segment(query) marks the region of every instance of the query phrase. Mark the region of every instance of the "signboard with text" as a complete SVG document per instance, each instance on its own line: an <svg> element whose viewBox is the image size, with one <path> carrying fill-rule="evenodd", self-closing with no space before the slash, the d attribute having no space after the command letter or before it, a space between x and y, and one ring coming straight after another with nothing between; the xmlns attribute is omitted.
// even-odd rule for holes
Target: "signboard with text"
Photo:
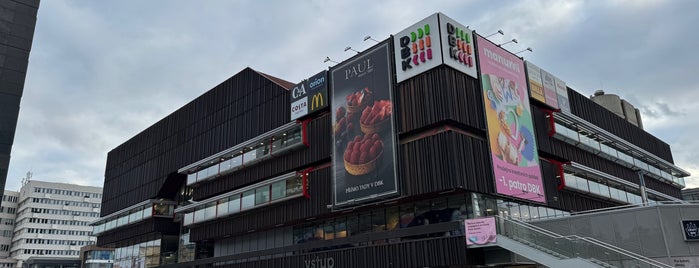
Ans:
<svg viewBox="0 0 699 268"><path fill-rule="evenodd" d="M497 242L497 231L496 222L494 217L485 217L487 218L467 219L464 222L466 241L467 239L467 245L483 245Z"/></svg>
<svg viewBox="0 0 699 268"><path fill-rule="evenodd" d="M546 201L539 161L535 136L523 63L521 59L478 35L477 39L484 104L486 114L488 138L493 166L493 171L497 193L509 196L543 203Z"/></svg>
<svg viewBox="0 0 699 268"><path fill-rule="evenodd" d="M477 79L477 69L474 50L473 35L471 30L441 13L436 13L394 35L394 56L397 82L399 83L442 64L447 65Z"/></svg>
<svg viewBox="0 0 699 268"><path fill-rule="evenodd" d="M333 173L334 205L345 206L381 198L398 193L395 153L396 148L393 112L391 62L388 43L384 43L334 68L331 75L332 85L333 153Z"/></svg>
<svg viewBox="0 0 699 268"><path fill-rule="evenodd" d="M323 108L328 106L328 100L327 71L321 71L321 72L309 78L296 85L291 91L291 114L290 119L295 120L320 110Z"/></svg>

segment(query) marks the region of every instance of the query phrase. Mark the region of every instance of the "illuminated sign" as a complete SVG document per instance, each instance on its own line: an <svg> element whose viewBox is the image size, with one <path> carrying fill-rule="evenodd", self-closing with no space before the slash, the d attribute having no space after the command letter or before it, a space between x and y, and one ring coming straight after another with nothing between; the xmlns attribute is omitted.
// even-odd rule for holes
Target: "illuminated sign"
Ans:
<svg viewBox="0 0 699 268"><path fill-rule="evenodd" d="M328 106L328 98L327 71L323 71L305 80L295 86L291 91L291 105L290 109L291 115L291 120L295 120L307 115L311 114Z"/></svg>
<svg viewBox="0 0 699 268"><path fill-rule="evenodd" d="M448 65L477 79L477 73L474 50L472 31L441 13L436 13L408 27L404 30L394 35L394 56L396 69L396 78L399 83L442 64Z"/></svg>

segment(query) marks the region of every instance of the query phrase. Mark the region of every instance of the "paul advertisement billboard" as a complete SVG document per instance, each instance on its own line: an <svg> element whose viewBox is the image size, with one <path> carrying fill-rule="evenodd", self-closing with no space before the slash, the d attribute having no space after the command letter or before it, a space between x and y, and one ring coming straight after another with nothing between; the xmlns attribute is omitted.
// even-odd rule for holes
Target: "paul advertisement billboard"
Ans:
<svg viewBox="0 0 699 268"><path fill-rule="evenodd" d="M398 193L397 175L395 166L396 158L395 154L396 148L394 124L392 92L392 75L389 46L384 43L334 68L331 74L333 103L332 101L333 139L333 176L334 202L335 206L347 206L393 195Z"/></svg>
<svg viewBox="0 0 699 268"><path fill-rule="evenodd" d="M482 76L482 84L487 124L487 129L497 193L513 197L542 203L546 201L540 168L527 87L523 63L521 59L497 46L484 38L477 36L478 55Z"/></svg>

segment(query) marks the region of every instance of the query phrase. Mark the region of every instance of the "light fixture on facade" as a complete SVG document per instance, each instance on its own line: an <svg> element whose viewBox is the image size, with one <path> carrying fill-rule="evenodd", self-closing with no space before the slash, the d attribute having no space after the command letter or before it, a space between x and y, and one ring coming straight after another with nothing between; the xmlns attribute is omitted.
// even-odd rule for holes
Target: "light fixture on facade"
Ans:
<svg viewBox="0 0 699 268"><path fill-rule="evenodd" d="M512 43L516 43L514 44L518 43L517 39L512 38L514 39L511 40L497 45L499 47L500 47L507 44Z"/></svg>
<svg viewBox="0 0 699 268"><path fill-rule="evenodd" d="M526 51L533 52L532 48L531 47L527 47L526 49L519 51L513 54L517 55L518 54ZM548 115L547 116L548 118Z"/></svg>
<svg viewBox="0 0 699 268"><path fill-rule="evenodd" d="M325 63L330 62L337 64L339 63L335 61L330 59L329 57L326 57L323 62ZM286 133L282 134L285 135L286 135Z"/></svg>
<svg viewBox="0 0 699 268"><path fill-rule="evenodd" d="M504 33L500 28L497 32L490 34L484 37L486 38L490 37L494 35L499 34L504 35Z"/></svg>
<svg viewBox="0 0 699 268"><path fill-rule="evenodd" d="M353 51L359 54L360 52L354 49L353 49L349 46L347 46L344 50L345 52L349 50Z"/></svg>
<svg viewBox="0 0 699 268"><path fill-rule="evenodd" d="M379 43L379 41L374 39L369 35L368 35L364 37L363 41L371 40L377 43Z"/></svg>

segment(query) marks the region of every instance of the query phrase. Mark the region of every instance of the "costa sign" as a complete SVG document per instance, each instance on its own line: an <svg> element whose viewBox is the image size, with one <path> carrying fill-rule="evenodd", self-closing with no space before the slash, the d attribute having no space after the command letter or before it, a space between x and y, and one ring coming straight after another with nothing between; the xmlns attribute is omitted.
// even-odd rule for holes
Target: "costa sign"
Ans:
<svg viewBox="0 0 699 268"><path fill-rule="evenodd" d="M291 90L290 109L290 120L295 120L320 110L328 106L328 100L327 71L323 71L299 83Z"/></svg>

